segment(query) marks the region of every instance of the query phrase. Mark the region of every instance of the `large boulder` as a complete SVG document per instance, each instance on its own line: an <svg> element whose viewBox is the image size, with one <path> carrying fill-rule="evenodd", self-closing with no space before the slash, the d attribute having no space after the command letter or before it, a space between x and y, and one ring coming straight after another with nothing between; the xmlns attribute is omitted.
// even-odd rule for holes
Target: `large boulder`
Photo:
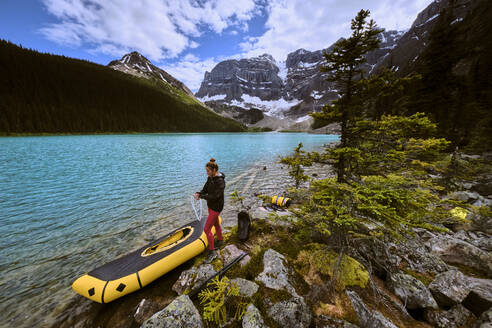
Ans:
<svg viewBox="0 0 492 328"><path fill-rule="evenodd" d="M190 290L197 286L198 286L214 275L216 273L211 264L206 264L198 267L194 267L188 270L182 272L180 276L172 288L178 295L182 295L187 289Z"/></svg>
<svg viewBox="0 0 492 328"><path fill-rule="evenodd" d="M476 322L474 323L473 328L492 328L492 308L491 308L486 311L482 313L482 315L478 318Z"/></svg>
<svg viewBox="0 0 492 328"><path fill-rule="evenodd" d="M483 216L479 214L475 213L470 213L467 217L467 219L471 220L471 229L475 231L478 231L483 232L489 236L492 235L492 218L487 216Z"/></svg>
<svg viewBox="0 0 492 328"><path fill-rule="evenodd" d="M277 290L285 289L294 296L298 296L294 288L291 284L289 280L289 270L285 263L287 261L285 257L281 254L272 249L268 249L264 254L263 263L264 261L264 269L262 273L260 273L256 280L263 283L266 287Z"/></svg>
<svg viewBox="0 0 492 328"><path fill-rule="evenodd" d="M380 312L373 310L369 310L358 294L352 291L347 290L346 293L350 299L354 310L357 316L359 325L366 328L396 328L398 327L389 320L383 316Z"/></svg>
<svg viewBox="0 0 492 328"><path fill-rule="evenodd" d="M394 273L396 274L391 274L387 282L389 289L401 299L406 308L410 309L429 308L437 309L438 305L432 296L428 288L420 281L409 275L401 273Z"/></svg>
<svg viewBox="0 0 492 328"><path fill-rule="evenodd" d="M492 278L492 254L481 249L465 241L449 236L436 236L425 243L431 248L431 253L438 256L447 263L452 264L463 265L477 270L486 274Z"/></svg>
<svg viewBox="0 0 492 328"><path fill-rule="evenodd" d="M463 191L458 191L460 192L455 192L449 197L452 199L464 202L468 202L472 203L479 199L480 195L479 194L475 192Z"/></svg>
<svg viewBox="0 0 492 328"><path fill-rule="evenodd" d="M480 178L477 182L472 188L473 191L475 191L484 196L488 196L492 195L492 175L484 175L480 177Z"/></svg>
<svg viewBox="0 0 492 328"><path fill-rule="evenodd" d="M487 234L481 231L468 231L460 230L455 233L453 237L467 242L477 247L486 252L492 252L492 239L489 234Z"/></svg>
<svg viewBox="0 0 492 328"><path fill-rule="evenodd" d="M343 320L325 315L318 315L316 319L316 328L358 328L358 326L344 320Z"/></svg>
<svg viewBox="0 0 492 328"><path fill-rule="evenodd" d="M288 300L279 302L275 304L268 310L268 316L275 320L280 327L287 328L309 328L312 318L311 310L307 305L302 297L295 296Z"/></svg>
<svg viewBox="0 0 492 328"><path fill-rule="evenodd" d="M241 278L236 278L231 280L231 284L232 283L236 284L239 288L239 295L243 297L251 297L257 292L259 288L258 284L255 283L251 281Z"/></svg>
<svg viewBox="0 0 492 328"><path fill-rule="evenodd" d="M260 312L253 304L250 304L242 318L242 328L266 328L269 326L265 325L265 324Z"/></svg>
<svg viewBox="0 0 492 328"><path fill-rule="evenodd" d="M467 296L470 290L469 285L468 278L459 271L455 270L451 270L444 273L437 275L434 279L429 286L429 288L433 295L436 301L442 306L451 306L455 304L461 303Z"/></svg>
<svg viewBox="0 0 492 328"><path fill-rule="evenodd" d="M425 246L424 241L435 237L435 235L423 229L417 232L417 238L408 238L402 243L372 243L368 241L359 241L357 247L361 254L367 254L367 258L371 259L372 265L376 275L385 275L388 267L407 267L412 271L423 274L430 273L437 274L449 270L449 266L436 255L430 253L430 247Z"/></svg>
<svg viewBox="0 0 492 328"><path fill-rule="evenodd" d="M134 319L137 324L141 325L143 322L161 309L158 304L150 300L142 299L137 308L134 315Z"/></svg>
<svg viewBox="0 0 492 328"><path fill-rule="evenodd" d="M486 279L469 278L470 288L470 292L467 296L463 301L462 304L471 311L478 317L484 312L492 307L492 280Z"/></svg>
<svg viewBox="0 0 492 328"><path fill-rule="evenodd" d="M468 277L456 270L451 270L435 277L434 281L429 286L429 288L440 305L445 307L460 303L475 314L478 317L485 311L492 307L492 280Z"/></svg>
<svg viewBox="0 0 492 328"><path fill-rule="evenodd" d="M224 247L220 252L220 256L224 263L225 264L229 263L243 253L243 251L239 249L236 245L231 244ZM241 267L245 265L250 261L251 257L247 255L238 263Z"/></svg>
<svg viewBox="0 0 492 328"><path fill-rule="evenodd" d="M467 321L471 319L473 315L470 311L460 304L457 304L447 311L437 310L426 310L424 314L425 320L429 323L434 327L441 328L456 328L461 327L467 323Z"/></svg>
<svg viewBox="0 0 492 328"><path fill-rule="evenodd" d="M187 295L183 295L178 297L163 310L156 313L143 324L140 328L202 328L205 327L198 311L195 307L193 303Z"/></svg>

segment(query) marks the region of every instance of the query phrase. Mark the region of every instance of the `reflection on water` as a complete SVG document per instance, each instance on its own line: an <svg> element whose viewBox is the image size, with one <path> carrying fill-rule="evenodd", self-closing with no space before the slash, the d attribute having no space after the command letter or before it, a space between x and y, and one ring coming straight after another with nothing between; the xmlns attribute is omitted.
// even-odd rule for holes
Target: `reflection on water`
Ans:
<svg viewBox="0 0 492 328"><path fill-rule="evenodd" d="M273 193L282 189L287 181L281 178L287 173L273 163L277 156L289 153L301 141L308 151L338 139L334 136L293 133L285 134L274 133L224 134L171 134L0 138L0 272L0 326L32 326L38 323L59 304L68 301L74 294L69 287L75 278L88 271L140 246L193 218L189 197L202 186L206 179L204 164L212 157L216 158L221 170L226 173L227 195L233 190L251 194L254 190ZM227 224L232 224L231 207L227 206L222 214Z"/></svg>

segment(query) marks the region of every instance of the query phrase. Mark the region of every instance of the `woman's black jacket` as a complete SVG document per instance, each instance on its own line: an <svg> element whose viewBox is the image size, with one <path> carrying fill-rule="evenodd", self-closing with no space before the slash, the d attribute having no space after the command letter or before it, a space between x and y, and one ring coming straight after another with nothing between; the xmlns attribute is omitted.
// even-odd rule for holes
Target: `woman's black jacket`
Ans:
<svg viewBox="0 0 492 328"><path fill-rule="evenodd" d="M203 188L199 193L199 197L206 200L208 208L214 211L219 212L223 211L224 203L225 175L220 171L216 176L212 177L208 177L208 178Z"/></svg>

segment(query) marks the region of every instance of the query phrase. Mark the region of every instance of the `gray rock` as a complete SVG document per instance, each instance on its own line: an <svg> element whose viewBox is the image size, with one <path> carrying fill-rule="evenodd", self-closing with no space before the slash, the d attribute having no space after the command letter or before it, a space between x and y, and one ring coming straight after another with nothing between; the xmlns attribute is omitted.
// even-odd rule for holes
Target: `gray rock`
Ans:
<svg viewBox="0 0 492 328"><path fill-rule="evenodd" d="M361 253L368 254L368 258L373 259L372 266L377 271L385 271L389 267L399 267L406 264L410 270L420 273L432 273L436 274L450 270L449 266L436 255L430 253L430 247L422 241L431 239L437 236L427 231L419 233L420 237L406 239L403 243L399 244L391 243L378 244L361 241L357 246Z"/></svg>
<svg viewBox="0 0 492 328"><path fill-rule="evenodd" d="M264 271L255 279L261 282L267 287L277 290L285 289L294 296L298 296L295 290L292 286L289 281L289 268L283 263L287 261L285 257L281 254L272 249L268 249L264 254Z"/></svg>
<svg viewBox="0 0 492 328"><path fill-rule="evenodd" d="M252 218L257 219L263 219L267 217L270 212L263 207L257 207L252 210Z"/></svg>
<svg viewBox="0 0 492 328"><path fill-rule="evenodd" d="M403 302L406 308L410 309L427 308L433 308L437 310L438 306L427 287L422 282L407 274L399 273L391 274L388 281L388 286Z"/></svg>
<svg viewBox="0 0 492 328"><path fill-rule="evenodd" d="M194 267L188 270L182 272L180 276L172 288L178 295L182 295L186 289L193 289L193 287L197 286L204 282L211 277L216 273L211 264L206 264L198 267L198 268Z"/></svg>
<svg viewBox="0 0 492 328"><path fill-rule="evenodd" d="M231 282L236 284L239 288L239 292L240 296L247 297L251 297L258 291L259 287L256 283L253 282L242 278L236 278L231 280Z"/></svg>
<svg viewBox="0 0 492 328"><path fill-rule="evenodd" d="M492 255L469 243L459 239L448 236L437 236L431 239L426 243L431 250L431 253L438 256L446 262L450 264L455 264L467 266L483 272L492 277Z"/></svg>
<svg viewBox="0 0 492 328"><path fill-rule="evenodd" d="M137 324L141 325L144 321L150 317L155 313L160 310L159 306L157 303L144 299L142 299L142 300L137 307L137 308L134 315L134 319Z"/></svg>
<svg viewBox="0 0 492 328"><path fill-rule="evenodd" d="M460 303L473 312L476 316L480 316L483 312L492 307L492 280L468 277L456 270L451 270L437 276L429 286L430 289L438 303L442 306L449 306Z"/></svg>
<svg viewBox="0 0 492 328"><path fill-rule="evenodd" d="M454 237L467 242L479 248L484 251L488 252L492 252L492 239L490 235L485 233L481 231L469 231L459 230L452 236Z"/></svg>
<svg viewBox="0 0 492 328"><path fill-rule="evenodd" d="M467 219L471 220L471 226L472 230L482 232L488 235L492 235L492 218L473 213L470 213L467 217Z"/></svg>
<svg viewBox="0 0 492 328"><path fill-rule="evenodd" d="M438 328L457 328L463 326L473 315L471 312L460 304L457 304L447 311L437 310L426 310L424 314L425 320L429 323Z"/></svg>
<svg viewBox="0 0 492 328"><path fill-rule="evenodd" d="M245 328L266 328L269 326L265 325L265 324L260 312L253 304L250 304L247 309L242 319L242 327Z"/></svg>
<svg viewBox="0 0 492 328"><path fill-rule="evenodd" d="M224 247L220 252L221 259L223 260L224 264L230 263L233 260L239 256L244 252L235 246L231 244ZM238 263L241 267L245 265L250 261L251 257L247 255Z"/></svg>
<svg viewBox="0 0 492 328"><path fill-rule="evenodd" d="M278 325L284 328L306 328L310 325L312 318L311 310L307 305L302 297L295 296L291 299L286 301L282 301L275 304L268 310L268 315L278 323Z"/></svg>
<svg viewBox="0 0 492 328"><path fill-rule="evenodd" d="M486 279L468 278L470 291L466 298L464 299L462 303L465 307L471 311L478 317L484 312L492 307L492 280Z"/></svg>
<svg viewBox="0 0 492 328"><path fill-rule="evenodd" d="M476 322L474 323L473 328L492 328L492 308L491 308L486 311L482 313L482 315L478 318Z"/></svg>
<svg viewBox="0 0 492 328"><path fill-rule="evenodd" d="M492 175L484 175L479 178L479 179L476 184L475 183L471 190L475 191L484 196L488 196L492 195Z"/></svg>
<svg viewBox="0 0 492 328"><path fill-rule="evenodd" d="M143 328L204 328L203 322L198 311L195 307L193 303L187 295L183 295L178 297L164 309L156 313L141 326Z"/></svg>
<svg viewBox="0 0 492 328"><path fill-rule="evenodd" d="M316 318L316 328L358 328L358 326L344 320L339 319L335 318L325 315L321 315Z"/></svg>
<svg viewBox="0 0 492 328"><path fill-rule="evenodd" d="M358 294L347 289L346 293L350 299L357 316L359 325L366 328L398 328L392 322L383 316L380 312L373 310L369 310Z"/></svg>
<svg viewBox="0 0 492 328"><path fill-rule="evenodd" d="M469 282L466 276L459 271L455 270L451 270L444 273L437 275L429 286L429 288L433 295L436 301L442 306L450 306L455 304L460 303L464 300L470 291L470 287Z"/></svg>
<svg viewBox="0 0 492 328"><path fill-rule="evenodd" d="M460 191L458 192L454 192L450 197L451 199L458 200L464 202L473 202L479 199L479 194L475 192L464 191Z"/></svg>

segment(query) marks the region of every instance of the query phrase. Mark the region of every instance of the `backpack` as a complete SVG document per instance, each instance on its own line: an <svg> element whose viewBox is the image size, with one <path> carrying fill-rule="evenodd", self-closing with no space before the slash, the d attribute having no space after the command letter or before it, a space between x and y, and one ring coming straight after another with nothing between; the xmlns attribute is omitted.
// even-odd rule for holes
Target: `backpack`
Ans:
<svg viewBox="0 0 492 328"><path fill-rule="evenodd" d="M249 233L251 222L249 214L245 211L242 211L238 213L238 229L237 236L238 234L238 239L243 242L247 241L249 237Z"/></svg>

